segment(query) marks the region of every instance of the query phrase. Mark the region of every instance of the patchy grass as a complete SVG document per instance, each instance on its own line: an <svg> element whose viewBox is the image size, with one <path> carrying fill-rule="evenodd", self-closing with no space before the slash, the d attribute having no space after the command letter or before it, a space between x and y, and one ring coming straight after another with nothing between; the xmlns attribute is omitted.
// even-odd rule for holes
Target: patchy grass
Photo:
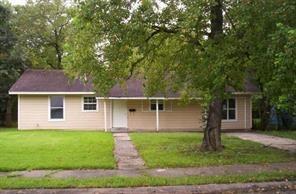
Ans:
<svg viewBox="0 0 296 194"><path fill-rule="evenodd" d="M194 176L173 178L159 177L139 176L141 177L113 177L103 178L81 179L66 179L44 178L27 178L5 177L0 178L0 189L11 189L34 188L93 188L91 187L102 188L132 187L147 186L154 186L177 185L191 185L210 184L217 183L215 184L230 183L259 182L268 181L279 181L296 180L296 172L274 171L276 172L262 173L257 173L244 175L210 176Z"/></svg>
<svg viewBox="0 0 296 194"><path fill-rule="evenodd" d="M151 168L160 167L182 167L205 166L223 165L232 164L241 164L262 163L283 162L296 160L296 156L283 151L263 146L260 144L249 141L245 141L237 138L232 137L222 136L222 141L226 148L221 152L200 152L199 147L202 141L202 133L132 133L130 135L136 147L143 158L147 166Z"/></svg>
<svg viewBox="0 0 296 194"><path fill-rule="evenodd" d="M294 131L257 131L257 132L268 135L276 136L281 137L288 138L296 140L296 130Z"/></svg>
<svg viewBox="0 0 296 194"><path fill-rule="evenodd" d="M0 171L24 170L41 169L74 169L97 168L115 168L115 160L113 156L113 139L110 133L82 131L18 131L14 129L0 129L0 151L1 155L0 160Z"/></svg>

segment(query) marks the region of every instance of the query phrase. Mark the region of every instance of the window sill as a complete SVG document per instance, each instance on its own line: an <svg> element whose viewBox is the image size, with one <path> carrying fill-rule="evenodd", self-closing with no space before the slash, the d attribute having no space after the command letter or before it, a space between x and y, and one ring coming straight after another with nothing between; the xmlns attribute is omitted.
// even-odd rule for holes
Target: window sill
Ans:
<svg viewBox="0 0 296 194"><path fill-rule="evenodd" d="M96 112L100 112L97 110L82 110L82 112L91 113L91 112L95 113Z"/></svg>
<svg viewBox="0 0 296 194"><path fill-rule="evenodd" d="M64 119L50 119L47 121L52 122L61 122L66 120Z"/></svg>
<svg viewBox="0 0 296 194"><path fill-rule="evenodd" d="M229 120L222 120L222 122L237 122L237 119L232 119L234 120L231 119Z"/></svg>

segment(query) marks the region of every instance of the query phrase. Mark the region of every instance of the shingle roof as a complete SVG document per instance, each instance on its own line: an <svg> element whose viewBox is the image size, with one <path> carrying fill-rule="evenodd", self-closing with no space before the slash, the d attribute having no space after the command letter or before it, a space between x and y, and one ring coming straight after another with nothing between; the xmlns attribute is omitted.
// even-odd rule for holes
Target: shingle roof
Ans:
<svg viewBox="0 0 296 194"><path fill-rule="evenodd" d="M121 85L117 84L111 89L109 93L109 97L145 97L144 92L143 84L143 80L137 79L130 79L126 81L126 86L127 87L123 88L119 86ZM175 98L175 97L179 97L179 95L180 94L171 92L172 93L168 93L166 97ZM154 97L161 97L165 96L159 93L153 96Z"/></svg>
<svg viewBox="0 0 296 194"><path fill-rule="evenodd" d="M85 84L84 85L81 81L77 80L70 81L68 77L66 76L62 70L32 70L30 69L25 71L12 87L11 86L10 92L92 92L92 88L93 88L91 83Z"/></svg>
<svg viewBox="0 0 296 194"><path fill-rule="evenodd" d="M253 80L249 78L250 79L245 79L244 82L244 91L242 92L256 93L260 92L260 90L256 84L254 84L255 80L254 82ZM234 88L230 87L226 87L225 91L226 90L228 92L236 92Z"/></svg>
<svg viewBox="0 0 296 194"><path fill-rule="evenodd" d="M11 88L9 92L15 93L20 92L34 92L38 93L47 92L93 92L93 85L91 82L84 84L78 79L70 81L70 79L66 76L62 70L33 70L29 69L31 70L26 70ZM121 88L119 84L117 84L111 89L109 93L109 97L145 97L143 89L143 81L138 79L131 79L127 81L125 89ZM259 88L249 80L245 82L245 92L259 92ZM179 97L178 93L171 93L166 97ZM234 90L230 88L225 89L230 92L234 92ZM160 94L158 94L153 97L164 97Z"/></svg>

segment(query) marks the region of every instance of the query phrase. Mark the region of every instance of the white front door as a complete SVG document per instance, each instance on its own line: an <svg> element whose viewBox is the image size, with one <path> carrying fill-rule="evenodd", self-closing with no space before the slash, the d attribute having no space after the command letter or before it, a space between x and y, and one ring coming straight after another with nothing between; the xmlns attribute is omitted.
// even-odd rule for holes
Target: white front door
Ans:
<svg viewBox="0 0 296 194"><path fill-rule="evenodd" d="M113 127L118 128L127 128L127 102L124 100L113 100Z"/></svg>

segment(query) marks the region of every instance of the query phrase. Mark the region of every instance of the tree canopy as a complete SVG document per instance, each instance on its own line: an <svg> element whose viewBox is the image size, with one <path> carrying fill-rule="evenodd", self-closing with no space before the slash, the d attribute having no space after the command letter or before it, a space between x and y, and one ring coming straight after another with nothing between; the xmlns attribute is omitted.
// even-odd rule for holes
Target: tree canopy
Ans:
<svg viewBox="0 0 296 194"><path fill-rule="evenodd" d="M12 30L12 12L10 5L2 1L0 4L0 41L1 39L0 46L0 105L1 103L0 110L0 124L6 117L6 124L9 125L11 124L11 114L10 116L12 106L11 99L8 94L8 90L15 81L19 75L25 67L24 61L22 57L22 53L15 46L17 40Z"/></svg>
<svg viewBox="0 0 296 194"><path fill-rule="evenodd" d="M72 34L73 39L67 43L67 50L68 54L65 67L71 72L78 75L90 75L95 78L100 77L94 80L99 90L106 92L116 82L125 80L133 75L144 76L146 81L146 95L152 95L160 90L165 93L169 90L177 90L186 96L212 95L215 90L224 90L225 85L239 86L244 76L245 63L241 49L237 49L239 43L234 42L233 38L225 35L219 37L217 41L212 41L210 28L211 12L210 7L214 5L217 1L190 1L184 0L180 1L106 1L93 1L81 2L74 20L76 31ZM226 20L222 29L227 35L231 29Z"/></svg>
<svg viewBox="0 0 296 194"><path fill-rule="evenodd" d="M69 8L67 4L66 0L43 0L37 1L33 0L29 0L26 5L16 7L16 10L14 30L18 38L18 46L22 48L25 53L27 58L31 63L33 67L44 68L62 69L61 61L63 57L64 53L63 47L67 33L68 27L70 23Z"/></svg>
<svg viewBox="0 0 296 194"><path fill-rule="evenodd" d="M234 29L238 37L245 46L247 55L250 62L249 71L256 80L261 89L260 104L262 124L261 128L266 130L269 117L270 107L274 106L279 109L288 111L291 114L296 114L295 104L296 96L296 54L296 22L295 18L296 2L292 0L283 1L279 0L274 0L270 1L251 1L242 2L232 10L230 14L234 24Z"/></svg>

